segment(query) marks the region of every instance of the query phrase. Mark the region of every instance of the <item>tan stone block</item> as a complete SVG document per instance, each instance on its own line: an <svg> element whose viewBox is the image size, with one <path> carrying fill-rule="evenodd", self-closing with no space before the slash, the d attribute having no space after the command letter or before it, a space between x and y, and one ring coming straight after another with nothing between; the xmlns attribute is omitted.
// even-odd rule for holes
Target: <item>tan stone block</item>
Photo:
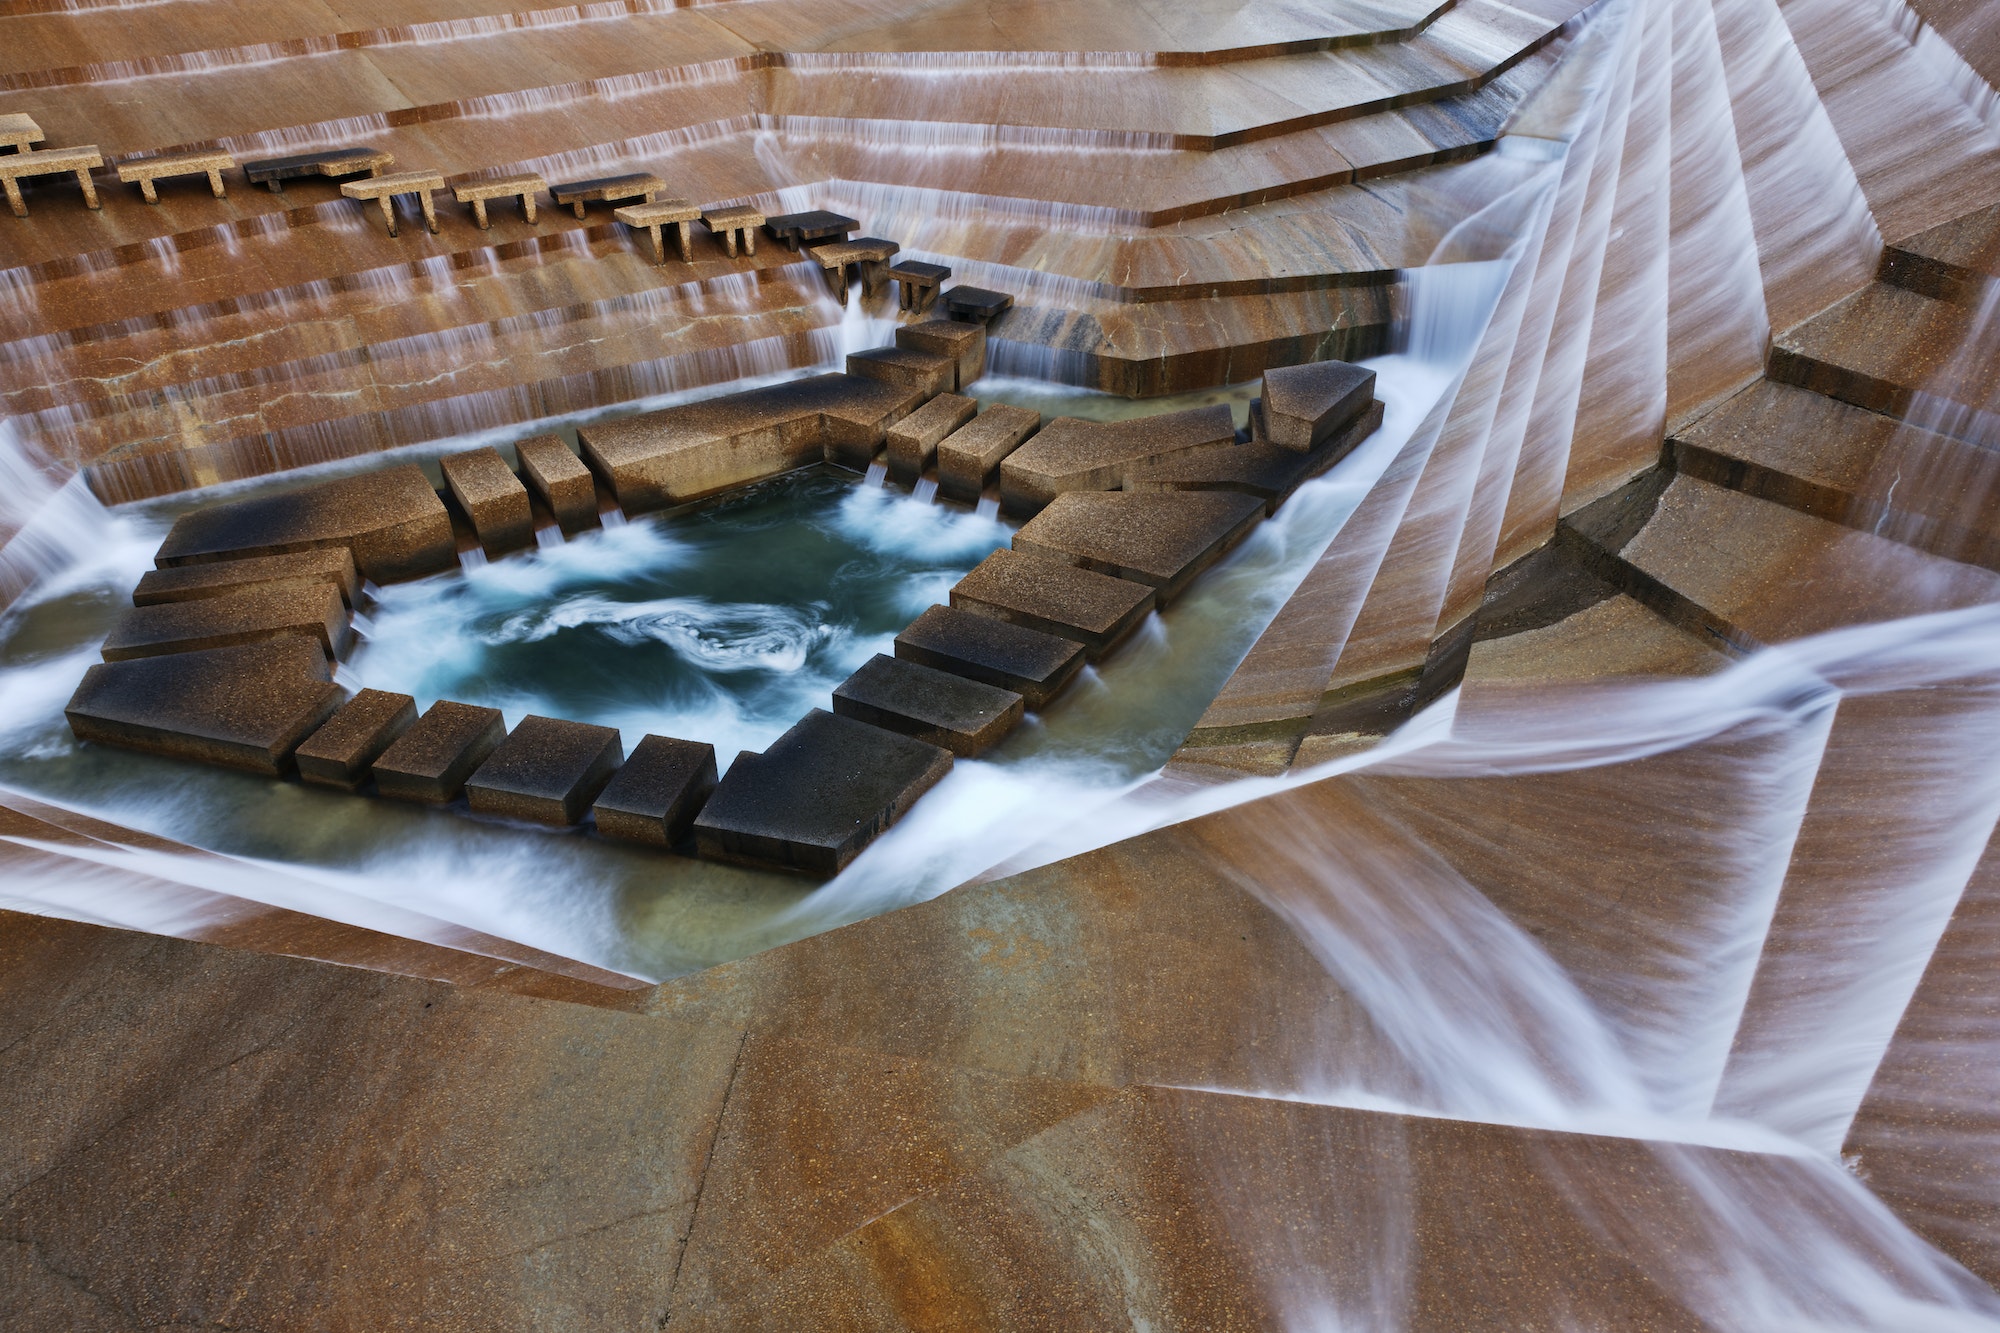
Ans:
<svg viewBox="0 0 2000 1333"><path fill-rule="evenodd" d="M335 584L313 578L245 585L203 598L136 606L120 614L102 648L103 660L110 661L220 647L298 635L314 639L329 658L345 650L350 630L350 614Z"/></svg>
<svg viewBox="0 0 2000 1333"><path fill-rule="evenodd" d="M490 554L501 554L533 543L532 511L528 492L497 451L489 447L441 458L440 465L445 481L457 503L470 521L481 544Z"/></svg>
<svg viewBox="0 0 2000 1333"><path fill-rule="evenodd" d="M914 486L929 465L941 441L974 417L977 407L975 400L944 392L888 429L885 434L888 472L892 479L905 486Z"/></svg>

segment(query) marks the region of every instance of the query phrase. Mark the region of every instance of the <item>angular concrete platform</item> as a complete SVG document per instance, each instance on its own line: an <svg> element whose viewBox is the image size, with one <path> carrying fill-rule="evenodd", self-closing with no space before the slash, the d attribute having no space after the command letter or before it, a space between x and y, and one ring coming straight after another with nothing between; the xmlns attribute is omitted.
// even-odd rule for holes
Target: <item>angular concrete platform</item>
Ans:
<svg viewBox="0 0 2000 1333"><path fill-rule="evenodd" d="M481 545L489 554L498 555L530 545L534 541L532 513L528 491L495 449L489 447L444 457L440 461L441 472L455 501L470 522Z"/></svg>
<svg viewBox="0 0 2000 1333"><path fill-rule="evenodd" d="M586 723L529 715L497 746L464 784L468 803L474 812L562 827L577 824L623 760L622 742L616 729Z"/></svg>
<svg viewBox="0 0 2000 1333"><path fill-rule="evenodd" d="M270 555L328 547L346 547L362 575L378 583L414 578L457 567L448 511L418 466L409 464L332 480L299 489L219 504L185 514L176 521L155 558L162 568L255 555Z"/></svg>
<svg viewBox="0 0 2000 1333"><path fill-rule="evenodd" d="M1022 695L902 658L877 655L833 690L833 713L944 747L959 757L974 757L998 743L1020 723L1025 709Z"/></svg>
<svg viewBox="0 0 2000 1333"><path fill-rule="evenodd" d="M953 759L946 749L816 709L785 733L762 754L740 753L693 824L697 844L702 856L776 867L822 877L835 876L950 771Z"/></svg>
<svg viewBox="0 0 2000 1333"><path fill-rule="evenodd" d="M266 776L279 776L288 770L293 749L327 719L341 703L341 692L331 681L326 658L313 639L295 636L265 642L92 665L64 711L76 738L230 767Z"/></svg>
<svg viewBox="0 0 2000 1333"><path fill-rule="evenodd" d="M1014 550L1061 561L1157 589L1158 604L1165 606L1180 594L1191 580L1239 542L1264 516L1264 503L1256 497L1219 492L1176 492L1070 492L1059 496L1013 536Z"/></svg>
<svg viewBox="0 0 2000 1333"><path fill-rule="evenodd" d="M409 695L364 688L300 745L294 755L302 782L357 792L369 780L371 766L380 755L418 719L415 700Z"/></svg>
<svg viewBox="0 0 2000 1333"><path fill-rule="evenodd" d="M901 485L913 487L930 464L941 441L971 420L977 409L976 401L953 393L942 393L890 428L885 435L888 476Z"/></svg>
<svg viewBox="0 0 2000 1333"><path fill-rule="evenodd" d="M1303 483L1326 472L1378 429L1385 410L1379 401L1365 407L1347 426L1304 454L1259 438L1224 449L1194 451L1136 464L1126 474L1123 489L1130 492L1225 491L1257 497L1270 515Z"/></svg>
<svg viewBox="0 0 2000 1333"><path fill-rule="evenodd" d="M1155 594L1151 588L1039 556L1006 549L996 550L954 587L950 595L952 606L1081 643L1092 661L1102 658L1125 640L1154 608Z"/></svg>
<svg viewBox="0 0 2000 1333"><path fill-rule="evenodd" d="M976 504L987 486L997 477L1001 463L1040 427L1040 413L996 402L938 443L936 453L940 496L968 504Z"/></svg>
<svg viewBox="0 0 2000 1333"><path fill-rule="evenodd" d="M506 737L504 721L499 709L440 700L383 752L371 771L381 796L429 804L446 804L458 798L469 778Z"/></svg>
<svg viewBox="0 0 2000 1333"><path fill-rule="evenodd" d="M901 346L897 346L850 353L844 367L848 375L873 379L921 393L927 398L956 388L958 383L958 363L954 357Z"/></svg>
<svg viewBox="0 0 2000 1333"><path fill-rule="evenodd" d="M102 646L102 657L110 661L234 645L296 635L314 638L328 657L336 656L347 646L350 614L336 585L321 580L297 579L225 589L210 597L137 606L121 613Z"/></svg>
<svg viewBox="0 0 2000 1333"><path fill-rule="evenodd" d="M589 469L557 436L549 435L522 441L515 446L522 479L534 495L548 508L564 531L573 532L593 525L599 520L595 484Z"/></svg>
<svg viewBox="0 0 2000 1333"><path fill-rule="evenodd" d="M982 376L986 365L987 337L985 326L946 319L935 319L899 327L895 334L897 347L950 358L954 363L954 378L948 389L960 392Z"/></svg>
<svg viewBox="0 0 2000 1333"><path fill-rule="evenodd" d="M584 458L629 514L694 500L823 460L863 469L881 447L886 430L922 403L926 395L878 380L839 374L828 374L579 428Z"/></svg>
<svg viewBox="0 0 2000 1333"><path fill-rule="evenodd" d="M345 548L331 547L271 556L209 562L147 571L141 578L133 594L134 605L143 606L221 596L247 587L300 580L321 580L335 587L350 607L360 596L361 582L350 553Z"/></svg>
<svg viewBox="0 0 2000 1333"><path fill-rule="evenodd" d="M1218 405L1122 421L1096 422L1067 417L1055 418L999 466L1002 509L1025 517L1034 514L1061 493L1082 490L1116 490L1122 485L1129 470L1137 464L1186 452L1234 446L1236 436L1229 407Z"/></svg>
<svg viewBox="0 0 2000 1333"><path fill-rule="evenodd" d="M1375 371L1337 360L1267 369L1262 378L1263 419L1270 443L1299 454L1309 452L1342 430L1374 400Z"/></svg>
<svg viewBox="0 0 2000 1333"><path fill-rule="evenodd" d="M1027 708L1039 709L1064 688L1085 663L1085 649L1074 640L951 606L931 606L895 638L896 657L1022 695Z"/></svg>
<svg viewBox="0 0 2000 1333"><path fill-rule="evenodd" d="M594 803L593 812L598 831L604 837L662 847L676 846L689 836L695 818L718 782L715 750L711 744L647 734L639 743Z"/></svg>

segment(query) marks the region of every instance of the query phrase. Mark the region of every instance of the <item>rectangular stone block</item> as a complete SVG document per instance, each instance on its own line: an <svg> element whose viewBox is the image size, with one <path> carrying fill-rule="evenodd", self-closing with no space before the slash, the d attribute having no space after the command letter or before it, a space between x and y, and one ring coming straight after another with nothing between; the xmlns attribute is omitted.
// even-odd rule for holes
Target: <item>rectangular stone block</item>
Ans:
<svg viewBox="0 0 2000 1333"><path fill-rule="evenodd" d="M1151 588L1038 556L1006 549L993 552L951 591L951 606L1073 640L1082 645L1091 661L1101 659L1125 640L1153 608L1156 596Z"/></svg>
<svg viewBox="0 0 2000 1333"><path fill-rule="evenodd" d="M877 655L834 690L832 700L834 714L942 746L958 757L973 757L992 747L1019 725L1025 710L1022 695L900 658Z"/></svg>
<svg viewBox="0 0 2000 1333"><path fill-rule="evenodd" d="M440 700L390 745L370 768L379 792L384 797L433 804L448 803L459 796L468 780L505 737L504 719L498 709Z"/></svg>
<svg viewBox="0 0 2000 1333"><path fill-rule="evenodd" d="M1074 678L1085 662L1084 647L1070 639L950 606L932 606L910 624L895 640L895 656L1022 695L1027 708L1041 709Z"/></svg>
<svg viewBox="0 0 2000 1333"><path fill-rule="evenodd" d="M983 375L986 363L987 339L985 326L946 319L936 319L899 327L896 332L896 343L899 347L951 358L954 364L953 390L960 392Z"/></svg>
<svg viewBox="0 0 2000 1333"><path fill-rule="evenodd" d="M343 693L331 682L326 658L314 640L296 636L251 644L92 665L70 700L65 713L76 738L230 767L268 776L279 776L288 769L294 749L338 708Z"/></svg>
<svg viewBox="0 0 2000 1333"><path fill-rule="evenodd" d="M177 520L156 555L156 565L167 567L328 547L346 547L363 576L379 583L415 578L456 567L457 560L448 511L418 466L409 464L327 481L289 491L222 503L186 513Z"/></svg>
<svg viewBox="0 0 2000 1333"><path fill-rule="evenodd" d="M1155 588L1160 606L1169 605L1197 575L1239 542L1264 516L1263 502L1255 497L1216 491L1173 493L1072 492L1059 496L1015 534L1012 545L1017 551L1058 560Z"/></svg>
<svg viewBox="0 0 2000 1333"><path fill-rule="evenodd" d="M1041 426L1040 413L1014 406L990 403L984 411L940 442L936 452L940 496L968 504L976 504L988 484L997 476L1001 463Z"/></svg>
<svg viewBox="0 0 2000 1333"><path fill-rule="evenodd" d="M1036 513L1057 495L1068 491L1120 489L1129 470L1137 464L1182 453L1233 447L1236 433L1229 407L1219 405L1116 422L1095 422L1066 417L1053 420L1000 464L1001 508L1024 517Z"/></svg>
<svg viewBox="0 0 2000 1333"><path fill-rule="evenodd" d="M881 447L885 431L925 400L918 392L870 379L832 373L580 428L579 436L587 462L628 514L683 503L824 460L863 469Z"/></svg>
<svg viewBox="0 0 2000 1333"><path fill-rule="evenodd" d="M643 738L592 807L598 830L605 837L663 847L674 846L690 836L695 818L718 782L714 747L707 743L650 735Z"/></svg>
<svg viewBox="0 0 2000 1333"><path fill-rule="evenodd" d="M279 555L219 561L146 571L133 593L134 605L145 606L227 595L246 587L304 580L320 580L334 586L350 607L360 596L361 581L350 553L343 547L328 547Z"/></svg>
<svg viewBox="0 0 2000 1333"><path fill-rule="evenodd" d="M978 406L974 400L951 393L943 393L917 409L885 432L888 474L902 485L914 487L933 457L940 442L973 418Z"/></svg>
<svg viewBox="0 0 2000 1333"><path fill-rule="evenodd" d="M1194 451L1134 465L1127 473L1123 489L1130 492L1227 491L1257 497L1270 515L1303 483L1327 471L1379 428L1385 408L1379 401L1371 403L1341 431L1304 454L1258 439L1226 449Z"/></svg>
<svg viewBox="0 0 2000 1333"><path fill-rule="evenodd" d="M528 715L494 750L464 784L469 806L474 812L562 827L579 822L623 760L622 742L616 729L586 723Z"/></svg>
<svg viewBox="0 0 2000 1333"><path fill-rule="evenodd" d="M697 848L704 857L771 866L822 877L835 876L951 770L952 754L941 747L815 709L759 755L747 752L739 755L694 823Z"/></svg>
<svg viewBox="0 0 2000 1333"><path fill-rule="evenodd" d="M298 747L295 757L300 777L305 782L354 792L368 781L372 764L418 718L414 699L407 695L364 688Z"/></svg>
<svg viewBox="0 0 2000 1333"><path fill-rule="evenodd" d="M528 491L495 449L489 447L443 457L439 464L449 490L472 525L479 542L489 554L499 555L534 543L532 512Z"/></svg>
<svg viewBox="0 0 2000 1333"><path fill-rule="evenodd" d="M589 468L557 436L549 435L522 441L516 445L521 474L530 489L550 511L565 532L576 532L598 523L598 504L595 483Z"/></svg>
<svg viewBox="0 0 2000 1333"><path fill-rule="evenodd" d="M926 398L955 389L957 379L957 363L952 357L897 346L850 353L846 360L845 369L850 376L870 378L918 392Z"/></svg>
<svg viewBox="0 0 2000 1333"><path fill-rule="evenodd" d="M221 647L295 635L315 639L328 657L336 657L347 645L351 615L335 585L314 579L296 579L223 590L211 597L133 607L121 613L102 646L102 656L109 661Z"/></svg>
<svg viewBox="0 0 2000 1333"><path fill-rule="evenodd" d="M1263 422L1271 444L1302 454L1320 445L1347 426L1374 399L1375 371L1346 362L1332 360L1265 370L1262 379Z"/></svg>

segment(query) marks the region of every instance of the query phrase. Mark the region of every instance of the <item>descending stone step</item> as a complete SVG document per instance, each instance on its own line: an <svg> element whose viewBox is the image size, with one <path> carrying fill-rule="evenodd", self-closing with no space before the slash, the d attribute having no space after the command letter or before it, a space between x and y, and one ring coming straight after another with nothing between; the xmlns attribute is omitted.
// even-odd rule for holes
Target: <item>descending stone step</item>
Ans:
<svg viewBox="0 0 2000 1333"><path fill-rule="evenodd" d="M1960 413L1986 409L2000 389L2000 365L1987 356L1954 359L1954 351L1964 345L1975 317L1968 309L1879 281L1774 339L1769 358L1769 377L1833 397L1868 410L1899 418L1909 416L1918 393L1946 401L1947 416L1923 424L1955 430L1950 409Z"/></svg>
<svg viewBox="0 0 2000 1333"><path fill-rule="evenodd" d="M931 606L899 634L895 641L895 656L1021 695L1029 709L1040 709L1072 680L1085 664L1085 649L1074 640L951 606Z"/></svg>
<svg viewBox="0 0 2000 1333"><path fill-rule="evenodd" d="M237 587L213 596L133 607L119 614L101 648L105 662L241 644L299 635L317 642L328 658L336 658L347 648L351 615L337 587L321 579L296 579Z"/></svg>
<svg viewBox="0 0 2000 1333"><path fill-rule="evenodd" d="M361 592L361 580L350 552L344 547L324 547L278 555L230 559L150 570L141 576L132 596L135 607L221 596L242 588L303 580L323 582L335 588L349 607L355 604Z"/></svg>
<svg viewBox="0 0 2000 1333"><path fill-rule="evenodd" d="M1022 695L907 659L878 654L833 690L833 713L944 747L959 757L974 757L1000 742L1020 723L1025 708Z"/></svg>
<svg viewBox="0 0 2000 1333"><path fill-rule="evenodd" d="M742 752L724 775L693 825L700 854L832 878L949 772L953 762L950 750L815 708L762 753Z"/></svg>
<svg viewBox="0 0 2000 1333"><path fill-rule="evenodd" d="M954 587L950 595L951 606L1068 639L1081 644L1092 662L1108 655L1136 630L1155 606L1155 592L1143 585L1085 570L1070 564L1003 548L992 553Z"/></svg>
<svg viewBox="0 0 2000 1333"><path fill-rule="evenodd" d="M486 447L440 458L440 468L449 493L472 526L487 555L501 555L533 543L533 518L528 490L493 447Z"/></svg>
<svg viewBox="0 0 2000 1333"><path fill-rule="evenodd" d="M712 744L648 734L643 738L592 806L597 829L605 837L663 847L678 845L690 835L694 820L717 783L717 764Z"/></svg>
<svg viewBox="0 0 2000 1333"><path fill-rule="evenodd" d="M370 780L373 762L418 719L413 696L364 688L298 747L295 758L302 781L355 793Z"/></svg>
<svg viewBox="0 0 2000 1333"><path fill-rule="evenodd" d="M406 464L276 494L211 505L180 516L162 543L156 559L161 566L196 564L248 555L272 555L319 548L347 548L362 574L379 583L416 577L454 567L456 559L448 512L419 467Z"/></svg>
<svg viewBox="0 0 2000 1333"><path fill-rule="evenodd" d="M1218 492L1154 493L1073 491L1058 496L1015 534L1011 544L1016 551L1063 561L1153 588L1160 608L1172 603L1194 578L1242 540L1265 515L1264 502L1254 497Z"/></svg>
<svg viewBox="0 0 2000 1333"><path fill-rule="evenodd" d="M1593 571L1704 641L1738 653L1850 624L1893 619L2000 599L2000 575L1954 562L1694 478L1656 471L1563 520L1561 533Z"/></svg>
<svg viewBox="0 0 2000 1333"><path fill-rule="evenodd" d="M2000 475L2000 452L1915 427L1820 394L1762 379L1667 440L1667 457L1678 472L1955 560L2000 569L2000 516L1985 502Z"/></svg>
<svg viewBox="0 0 2000 1333"><path fill-rule="evenodd" d="M2000 277L2000 204L1968 213L1885 247L1881 271L1883 280L1927 297L1964 304L1974 304L1990 281Z"/></svg>
<svg viewBox="0 0 2000 1333"><path fill-rule="evenodd" d="M465 781L468 804L473 812L561 827L577 824L625 759L618 730L609 727L530 714L521 721Z"/></svg>
<svg viewBox="0 0 2000 1333"><path fill-rule="evenodd" d="M980 414L938 443L935 453L940 497L966 504L977 503L988 486L997 479L1001 463L1041 426L1040 414L1028 409L992 402Z"/></svg>
<svg viewBox="0 0 2000 1333"><path fill-rule="evenodd" d="M1227 405L1218 405L1107 423L1058 416L999 465L1002 509L1025 518L1036 513L1065 491L1118 490L1135 466L1187 452L1217 449L1235 445L1235 427Z"/></svg>
<svg viewBox="0 0 2000 1333"><path fill-rule="evenodd" d="M64 712L77 738L240 769L275 778L290 769L292 751L337 709L343 695L331 681L327 658L314 639L293 636L258 643L98 664L89 668Z"/></svg>
<svg viewBox="0 0 2000 1333"><path fill-rule="evenodd" d="M1370 403L1340 431L1304 454L1258 438L1223 449L1191 451L1135 464L1126 473L1123 489L1129 492L1196 491L1229 491L1258 498L1270 515L1303 483L1326 472L1379 428L1386 410L1380 401ZM1260 415L1253 411L1253 428L1261 428Z"/></svg>
<svg viewBox="0 0 2000 1333"><path fill-rule="evenodd" d="M441 700L435 703L382 753L370 768L378 793L384 797L435 805L451 803L462 794L467 780L506 737L505 723L499 709Z"/></svg>

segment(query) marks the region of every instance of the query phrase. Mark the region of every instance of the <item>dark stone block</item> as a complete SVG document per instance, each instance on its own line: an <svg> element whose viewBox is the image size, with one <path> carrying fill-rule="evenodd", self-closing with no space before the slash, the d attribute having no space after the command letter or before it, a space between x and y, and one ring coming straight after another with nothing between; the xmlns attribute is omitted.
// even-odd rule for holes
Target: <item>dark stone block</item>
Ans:
<svg viewBox="0 0 2000 1333"><path fill-rule="evenodd" d="M92 665L65 710L77 739L100 742L276 776L286 771L294 748L340 706L341 690L330 682L326 657L311 639L296 636L260 643Z"/></svg>
<svg viewBox="0 0 2000 1333"><path fill-rule="evenodd" d="M955 363L954 382L948 387L960 392L983 375L986 363L987 335L983 325L943 319L922 322L899 327L896 332L896 346L910 350L948 357Z"/></svg>
<svg viewBox="0 0 2000 1333"><path fill-rule="evenodd" d="M294 580L244 586L199 599L136 606L120 614L102 648L102 657L111 661L235 645L296 635L316 639L327 656L336 656L345 648L350 629L349 612L335 585L321 580Z"/></svg>
<svg viewBox="0 0 2000 1333"><path fill-rule="evenodd" d="M599 521L595 484L589 469L558 437L551 435L532 438L516 445L521 475L531 491L546 505L564 531L573 532L592 526Z"/></svg>
<svg viewBox="0 0 2000 1333"><path fill-rule="evenodd" d="M1060 493L1120 489L1130 469L1147 462L1183 453L1233 447L1237 441L1229 407L1219 405L1120 421L1100 422L1063 417L1054 419L1005 459L1000 468L1001 504L1008 512L1028 516L1037 512Z"/></svg>
<svg viewBox="0 0 2000 1333"><path fill-rule="evenodd" d="M1381 402L1372 402L1343 430L1304 455L1257 438L1229 449L1190 452L1135 465L1127 473L1123 489L1134 492L1191 491L1228 491L1259 498L1270 515L1304 482L1325 472L1380 427L1384 412Z"/></svg>
<svg viewBox="0 0 2000 1333"><path fill-rule="evenodd" d="M712 744L650 735L643 738L594 804L598 832L606 837L666 847L679 843L690 834L695 819L717 782L717 764Z"/></svg>
<svg viewBox="0 0 2000 1333"><path fill-rule="evenodd" d="M897 657L877 655L834 689L833 713L945 747L960 757L973 757L999 742L1020 723L1025 708L1022 695Z"/></svg>
<svg viewBox="0 0 2000 1333"><path fill-rule="evenodd" d="M769 234L795 252L805 243L844 238L860 226L855 219L823 210L811 210L805 212L768 217L764 225Z"/></svg>
<svg viewBox="0 0 2000 1333"><path fill-rule="evenodd" d="M952 319L978 321L984 325L1010 307L1013 299L1010 294L963 285L945 291L942 298Z"/></svg>
<svg viewBox="0 0 2000 1333"><path fill-rule="evenodd" d="M1064 688L1084 665L1084 647L1070 639L949 606L932 606L895 638L896 657L1020 694L1028 708L1039 709Z"/></svg>
<svg viewBox="0 0 2000 1333"><path fill-rule="evenodd" d="M151 570L143 575L132 597L135 605L144 606L214 597L255 585L315 579L333 585L350 607L359 598L361 583L351 555L345 548L333 547L270 556L218 561Z"/></svg>
<svg viewBox="0 0 2000 1333"><path fill-rule="evenodd" d="M1194 577L1240 541L1265 515L1262 501L1254 497L1217 491L1173 493L1075 492L1060 496L1014 535L1013 546L1018 551L1071 562L1083 568L1156 588L1160 606L1172 602Z"/></svg>
<svg viewBox="0 0 2000 1333"><path fill-rule="evenodd" d="M506 733L502 715L498 709L440 700L386 749L371 768L379 793L385 797L435 804L449 803L461 793L467 780L502 741Z"/></svg>
<svg viewBox="0 0 2000 1333"><path fill-rule="evenodd" d="M913 487L929 464L940 442L972 418L977 410L974 400L951 393L942 393L890 428L885 434L888 474L899 483Z"/></svg>
<svg viewBox="0 0 2000 1333"><path fill-rule="evenodd" d="M874 379L922 394L926 399L954 388L957 382L957 361L949 356L898 346L872 349L849 354L844 365L847 375Z"/></svg>
<svg viewBox="0 0 2000 1333"><path fill-rule="evenodd" d="M950 771L953 759L944 748L815 709L760 754L741 753L694 822L698 850L706 857L768 865L824 877L836 875Z"/></svg>
<svg viewBox="0 0 2000 1333"><path fill-rule="evenodd" d="M577 824L623 760L622 742L615 728L529 715L493 751L464 784L469 805L476 812L562 827Z"/></svg>
<svg viewBox="0 0 2000 1333"><path fill-rule="evenodd" d="M173 525L155 560L162 567L331 547L348 548L362 575L379 583L414 578L457 567L457 560L448 511L419 468L412 464L333 480L292 491L223 503L185 514Z"/></svg>
<svg viewBox="0 0 2000 1333"><path fill-rule="evenodd" d="M368 780L373 762L418 719L413 697L402 694L364 688L298 747L295 757L302 781L355 792Z"/></svg>
<svg viewBox="0 0 2000 1333"><path fill-rule="evenodd" d="M1014 406L990 403L983 412L938 443L936 452L940 496L970 504L976 503L989 483L996 477L1002 462L1041 426L1040 413Z"/></svg>
<svg viewBox="0 0 2000 1333"><path fill-rule="evenodd" d="M1046 558L1005 549L993 552L951 591L952 606L1082 643L1092 661L1107 655L1135 630L1153 608L1156 596L1151 588Z"/></svg>
<svg viewBox="0 0 2000 1333"><path fill-rule="evenodd" d="M528 491L496 450L489 447L441 458L441 472L455 500L472 524L480 544L490 554L499 555L533 543L533 519Z"/></svg>
<svg viewBox="0 0 2000 1333"><path fill-rule="evenodd" d="M1372 402L1376 372L1347 362L1331 360L1265 370L1262 380L1264 423L1271 443L1294 452L1306 453L1339 432Z"/></svg>

